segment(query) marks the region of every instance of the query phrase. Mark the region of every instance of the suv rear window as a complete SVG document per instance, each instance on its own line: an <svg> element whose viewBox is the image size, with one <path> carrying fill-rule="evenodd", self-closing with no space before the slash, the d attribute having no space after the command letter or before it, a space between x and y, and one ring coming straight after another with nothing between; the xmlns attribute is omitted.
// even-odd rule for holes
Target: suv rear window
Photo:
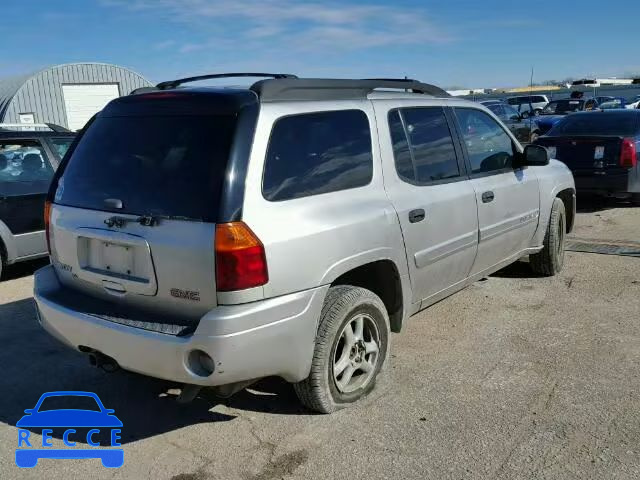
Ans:
<svg viewBox="0 0 640 480"><path fill-rule="evenodd" d="M263 196L270 201L281 201L364 186L370 183L373 174L372 145L369 122L365 112L358 110L345 110L294 115L279 119L273 127L265 162L263 180Z"/></svg>
<svg viewBox="0 0 640 480"><path fill-rule="evenodd" d="M130 214L166 216L213 222L217 215L221 191L236 122L235 115L197 116L147 116L97 117L75 149L58 184L55 202L68 206ZM114 209L104 202L108 199L122 200L123 209Z"/></svg>

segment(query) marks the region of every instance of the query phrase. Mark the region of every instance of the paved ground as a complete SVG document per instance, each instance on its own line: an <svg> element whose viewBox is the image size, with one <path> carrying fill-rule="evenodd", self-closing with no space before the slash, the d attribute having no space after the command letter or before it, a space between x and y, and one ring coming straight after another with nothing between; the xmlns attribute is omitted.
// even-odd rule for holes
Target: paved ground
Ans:
<svg viewBox="0 0 640 480"><path fill-rule="evenodd" d="M443 301L413 318L404 332L393 337L393 357L388 376L373 395L357 407L329 416L312 415L300 408L289 385L270 379L222 404L206 396L185 407L174 403L172 385L130 374L107 374L89 367L83 355L63 348L38 329L30 299L33 265L10 270L10 279L0 284L0 390L0 478L146 478L184 480L227 479L260 480L321 478L546 479L640 479L640 258L568 252L565 271L555 279L534 278L526 263L519 263ZM124 467L106 471L97 460L73 461L42 460L34 470L18 470L13 459L17 438L16 422L45 390L94 390L123 421ZM585 206L577 221L576 235L587 239L640 240L640 210L613 205Z"/></svg>

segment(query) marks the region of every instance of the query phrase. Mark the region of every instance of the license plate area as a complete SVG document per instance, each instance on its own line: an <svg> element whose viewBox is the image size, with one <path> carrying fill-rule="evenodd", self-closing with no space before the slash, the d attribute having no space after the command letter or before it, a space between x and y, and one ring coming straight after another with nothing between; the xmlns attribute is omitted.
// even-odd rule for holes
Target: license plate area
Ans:
<svg viewBox="0 0 640 480"><path fill-rule="evenodd" d="M149 246L144 238L133 235L96 229L80 229L77 233L77 256L78 262L77 277L100 286L111 285L116 281L120 293L135 293L145 295L156 295L157 289L154 267Z"/></svg>
<svg viewBox="0 0 640 480"><path fill-rule="evenodd" d="M595 148L594 155L594 159L596 160L600 160L604 159L605 147L603 146L596 146Z"/></svg>
<svg viewBox="0 0 640 480"><path fill-rule="evenodd" d="M79 251L86 253L79 260L80 267L106 276L111 276L122 279L127 279L138 282L148 282L148 271L140 266L140 262L136 262L136 257L139 257L143 252L137 251L140 247L125 245L99 239L83 237L78 237Z"/></svg>

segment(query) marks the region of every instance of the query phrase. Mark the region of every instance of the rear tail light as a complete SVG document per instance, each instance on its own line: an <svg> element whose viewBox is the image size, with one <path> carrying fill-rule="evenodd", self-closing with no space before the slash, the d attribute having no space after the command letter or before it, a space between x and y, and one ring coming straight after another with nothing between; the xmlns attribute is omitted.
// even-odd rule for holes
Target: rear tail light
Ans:
<svg viewBox="0 0 640 480"><path fill-rule="evenodd" d="M47 245L47 249L50 255L51 253L50 228L51 204L51 202L47 200L44 206L44 217L45 233Z"/></svg>
<svg viewBox="0 0 640 480"><path fill-rule="evenodd" d="M637 152L635 140L631 138L626 138L622 140L622 145L620 159L620 166L627 168L634 168L637 164Z"/></svg>
<svg viewBox="0 0 640 480"><path fill-rule="evenodd" d="M268 273L264 247L262 243L246 224L242 222L232 222L216 225L215 241L216 287L218 291L232 291L246 289L263 285L268 282Z"/></svg>

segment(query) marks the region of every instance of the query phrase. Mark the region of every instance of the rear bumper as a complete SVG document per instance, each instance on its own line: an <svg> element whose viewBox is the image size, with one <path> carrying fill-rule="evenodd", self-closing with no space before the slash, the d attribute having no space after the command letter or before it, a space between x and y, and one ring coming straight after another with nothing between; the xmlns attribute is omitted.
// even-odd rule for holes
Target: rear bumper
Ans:
<svg viewBox="0 0 640 480"><path fill-rule="evenodd" d="M154 332L115 323L64 307L52 300L58 290L64 288L59 282L52 266L48 266L35 273L34 295L42 327L53 336L74 349L84 345L113 358L124 369L154 377L178 382L209 386L221 385L270 376L279 376L290 382L300 381L308 376L313 354L317 323L328 286L243 305L217 307L202 317L195 332L191 336L181 337ZM190 353L196 349L206 352L214 360L215 370L210 376L197 375L189 365Z"/></svg>
<svg viewBox="0 0 640 480"><path fill-rule="evenodd" d="M624 193L633 191L633 186L630 181L630 173L625 173L609 174L605 172L602 174L574 172L574 178L577 192L606 194L609 193Z"/></svg>

